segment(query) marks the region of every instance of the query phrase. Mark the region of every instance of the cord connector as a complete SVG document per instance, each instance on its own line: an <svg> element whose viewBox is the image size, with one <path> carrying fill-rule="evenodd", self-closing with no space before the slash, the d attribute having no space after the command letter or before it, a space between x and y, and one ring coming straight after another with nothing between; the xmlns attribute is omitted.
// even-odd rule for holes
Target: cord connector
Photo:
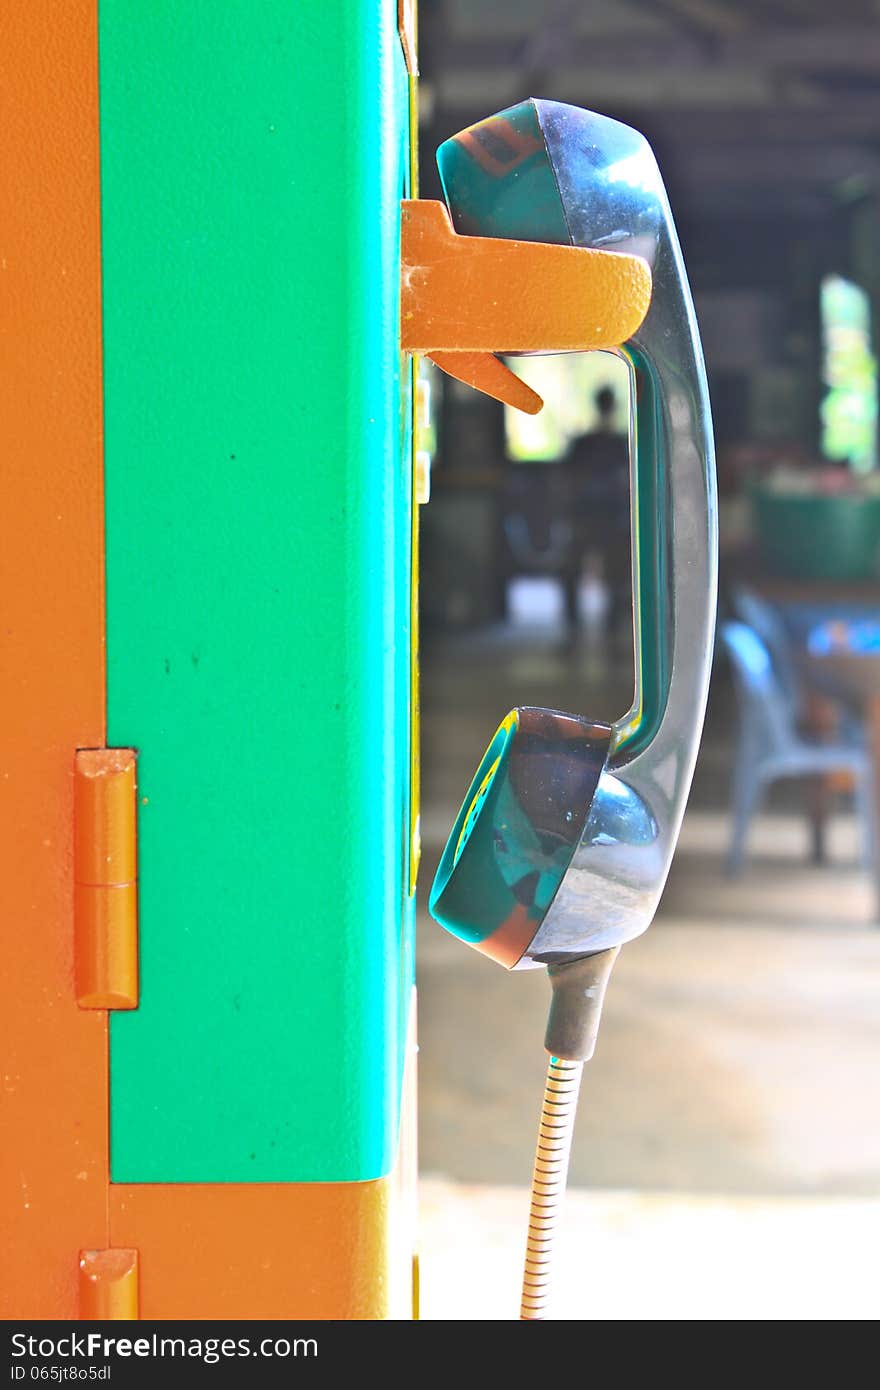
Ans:
<svg viewBox="0 0 880 1390"><path fill-rule="evenodd" d="M553 991L545 1039L545 1048L552 1057L575 1061L588 1061L594 1054L607 984L620 948L616 946L587 956L548 966L548 973Z"/></svg>

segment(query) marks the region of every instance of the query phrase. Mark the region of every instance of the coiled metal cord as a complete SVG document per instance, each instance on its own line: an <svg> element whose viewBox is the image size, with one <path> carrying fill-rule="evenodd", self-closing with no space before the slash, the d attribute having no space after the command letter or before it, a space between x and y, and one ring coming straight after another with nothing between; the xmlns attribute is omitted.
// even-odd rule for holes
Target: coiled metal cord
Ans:
<svg viewBox="0 0 880 1390"><path fill-rule="evenodd" d="M565 1192L576 1111L584 1062L563 1060L550 1056L540 1121L532 1183L529 1223L524 1271L520 1320L540 1320L545 1318L549 1296L553 1248Z"/></svg>

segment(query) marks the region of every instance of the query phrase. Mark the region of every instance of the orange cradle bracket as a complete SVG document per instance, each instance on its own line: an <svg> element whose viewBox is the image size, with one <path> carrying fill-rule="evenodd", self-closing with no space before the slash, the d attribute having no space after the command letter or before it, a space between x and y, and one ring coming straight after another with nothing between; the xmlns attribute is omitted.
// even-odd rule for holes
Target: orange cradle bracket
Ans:
<svg viewBox="0 0 880 1390"><path fill-rule="evenodd" d="M127 1248L80 1251L79 1262L79 1318L84 1321L137 1320L139 1315L138 1284L138 1251Z"/></svg>
<svg viewBox="0 0 880 1390"><path fill-rule="evenodd" d="M103 748L78 750L74 759L74 883L75 977L77 1000L82 1009L135 1009L138 1003L137 924L136 753L131 749Z"/></svg>
<svg viewBox="0 0 880 1390"><path fill-rule="evenodd" d="M505 403L534 415L542 408L543 400L500 360L497 353L558 352L616 348L630 339L642 323L650 305L652 282L649 266L640 257L580 247L456 234L444 203L431 200L404 200L402 206L401 342L404 350L425 355L447 373Z"/></svg>

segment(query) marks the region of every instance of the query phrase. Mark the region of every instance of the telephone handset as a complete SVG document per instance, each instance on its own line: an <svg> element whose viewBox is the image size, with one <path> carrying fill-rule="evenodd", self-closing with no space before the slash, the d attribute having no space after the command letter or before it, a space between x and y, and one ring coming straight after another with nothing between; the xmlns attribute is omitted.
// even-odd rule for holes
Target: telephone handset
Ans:
<svg viewBox="0 0 880 1390"><path fill-rule="evenodd" d="M499 727L473 779L442 856L430 895L430 912L451 932L511 969L547 964L553 990L545 1047L550 1055L535 1163L521 1311L524 1320L545 1317L551 1251L565 1183L582 1066L593 1053L607 980L620 946L646 930L654 917L675 850L700 741L711 665L717 589L717 530L714 453L704 362L682 256L658 166L645 137L622 123L572 106L531 99L471 127L440 146L438 160L448 212L459 237L499 238L591 249L590 266L609 268L608 256L636 257L651 270L651 303L627 341L608 343L627 316L609 300L585 327L581 343L613 345L629 365L631 386L630 459L636 692L629 712L611 724L547 709L515 708ZM514 399L503 365L485 354L479 360L447 358L442 364L465 380L478 376L502 399Z"/></svg>
<svg viewBox="0 0 880 1390"><path fill-rule="evenodd" d="M647 929L654 916L675 848L700 740L711 664L716 596L716 506L713 444L704 366L692 301L669 205L654 155L643 135L617 121L558 102L531 100L469 128L440 146L438 164L452 223L459 234L551 241L642 257L652 271L651 305L639 329L617 349L630 366L634 406L631 423L632 543L634 573L635 695L631 710L610 725L548 710L516 709L503 721L478 769L446 846L431 893L430 911L452 932L511 968L562 962L623 944Z"/></svg>

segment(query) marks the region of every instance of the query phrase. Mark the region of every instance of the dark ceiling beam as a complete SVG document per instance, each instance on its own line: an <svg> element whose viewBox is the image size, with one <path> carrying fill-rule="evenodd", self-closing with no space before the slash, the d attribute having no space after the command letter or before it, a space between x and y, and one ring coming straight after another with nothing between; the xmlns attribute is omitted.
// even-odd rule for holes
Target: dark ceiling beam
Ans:
<svg viewBox="0 0 880 1390"><path fill-rule="evenodd" d="M644 0L639 7L655 16L659 10L684 26L700 33L716 37L740 32L748 22L748 17L743 15L741 5L723 3L719 0Z"/></svg>
<svg viewBox="0 0 880 1390"><path fill-rule="evenodd" d="M720 110L743 109L774 110L783 96L790 98L796 94L780 92L780 81L765 72L713 68L706 64L699 68L685 70L655 65L646 67L592 64L557 67L537 80L514 66L446 71L437 82L426 79L437 105L450 111L469 109L479 102L485 111L499 109L530 94L609 110L611 106L679 109L712 106Z"/></svg>
<svg viewBox="0 0 880 1390"><path fill-rule="evenodd" d="M725 54L732 59L755 59L778 69L844 69L862 73L880 72L880 23L852 26L832 24L813 25L755 32L751 37L743 36L724 44Z"/></svg>
<svg viewBox="0 0 880 1390"><path fill-rule="evenodd" d="M426 109L447 112L452 124L463 114L478 109L483 115L534 95L598 109L612 115L623 113L656 113L685 128L707 116L707 128L729 129L729 120L743 116L744 128L761 140L777 120L781 138L797 140L858 136L872 142L880 136L880 79L876 98L871 91L829 93L789 87L758 71L746 76L704 68L698 75L664 69L616 69L597 67L557 69L536 81L515 69L460 72L437 81L424 80Z"/></svg>
<svg viewBox="0 0 880 1390"><path fill-rule="evenodd" d="M610 62L617 64L628 63L638 67L649 61L671 61L685 65L706 60L704 45L683 36L649 36L634 34L624 39L604 36L586 40L583 36L571 37L566 56L566 64L593 66ZM500 35L479 39L462 39L451 36L438 37L429 44L425 43L420 52L420 66L424 75L430 79L435 73L448 74L478 70L521 69L524 45L521 37Z"/></svg>
<svg viewBox="0 0 880 1390"><path fill-rule="evenodd" d="M581 9L581 0L547 0L541 22L523 43L521 39L518 65L524 73L545 73L565 61L565 56L574 38L573 26Z"/></svg>
<svg viewBox="0 0 880 1390"><path fill-rule="evenodd" d="M693 67L706 68L706 63L767 71L805 72L843 70L863 75L876 74L880 82L880 23L872 26L818 25L750 29L729 37L713 38L710 45L701 38L683 33L650 34L629 33L625 36L568 37L565 56L565 66L592 69L609 66L627 70L649 66L681 69L684 76ZM423 50L423 70L429 79L433 73L472 72L479 69L522 68L523 39L502 37L473 40L440 37Z"/></svg>
<svg viewBox="0 0 880 1390"><path fill-rule="evenodd" d="M815 148L804 146L745 145L741 147L698 144L692 143L679 145L675 163L681 179L691 184L718 184L781 185L802 184L833 188L851 179L880 180L880 152L856 145L824 144Z"/></svg>
<svg viewBox="0 0 880 1390"><path fill-rule="evenodd" d="M775 106L767 108L738 108L662 107L650 102L643 106L632 99L602 106L606 113L644 130L651 140L687 144L696 138L708 144L738 145L759 142L810 144L828 141L857 141L870 146L880 145L880 120L877 113L880 99L859 97L808 106ZM432 123L441 122L449 129L477 120L486 114L485 101L479 108L472 102L451 105L441 101L424 107ZM550 83L544 90L550 98L557 95Z"/></svg>
<svg viewBox="0 0 880 1390"><path fill-rule="evenodd" d="M628 103L625 109L612 113L631 124L648 124L652 138L688 142L696 136L706 143L735 144L765 141L780 143L814 143L818 141L858 139L870 144L880 143L880 97L866 99L862 96L808 106L776 106L769 109L684 109L677 110L648 107L643 109Z"/></svg>
<svg viewBox="0 0 880 1390"><path fill-rule="evenodd" d="M827 222L835 206L826 194L797 186L784 190L784 196L768 197L766 189L713 187L709 192L679 183L674 187L676 224L682 227L687 223L692 229L717 227L720 235L750 225L757 235L771 235L770 229L782 220L789 226L818 221Z"/></svg>

